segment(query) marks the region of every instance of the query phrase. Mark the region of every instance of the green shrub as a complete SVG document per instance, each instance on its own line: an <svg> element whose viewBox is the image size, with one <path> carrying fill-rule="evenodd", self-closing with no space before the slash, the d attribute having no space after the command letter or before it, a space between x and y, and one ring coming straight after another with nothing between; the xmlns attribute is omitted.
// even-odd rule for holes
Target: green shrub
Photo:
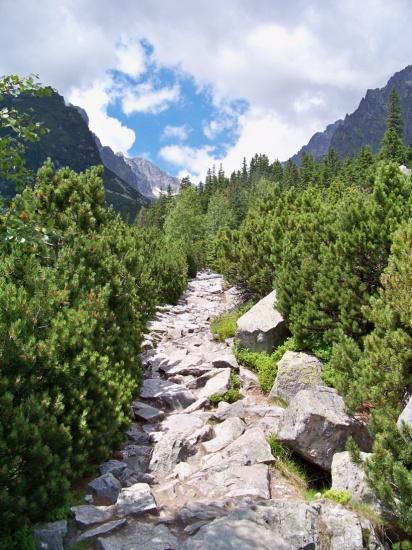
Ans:
<svg viewBox="0 0 412 550"><path fill-rule="evenodd" d="M342 490L329 489L325 491L324 491L322 495L324 499L325 498L331 500L339 504L343 505L347 505L350 501L352 497L352 493L348 491Z"/></svg>
<svg viewBox="0 0 412 550"><path fill-rule="evenodd" d="M242 396L239 390L232 388L223 393L217 393L213 394L208 397L209 401L214 405L218 405L222 401L229 403L233 403L241 398Z"/></svg>
<svg viewBox="0 0 412 550"><path fill-rule="evenodd" d="M229 338L234 337L236 330L237 326L236 324L238 319L248 311L252 307L253 303L248 301L247 303L243 304L235 310L230 312L226 312L213 319L211 322L211 331L215 340L222 342Z"/></svg>

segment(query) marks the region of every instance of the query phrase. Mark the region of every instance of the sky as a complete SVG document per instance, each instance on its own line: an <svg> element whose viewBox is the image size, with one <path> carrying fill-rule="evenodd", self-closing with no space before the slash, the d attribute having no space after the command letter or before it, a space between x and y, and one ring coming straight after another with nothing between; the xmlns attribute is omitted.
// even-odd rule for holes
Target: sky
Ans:
<svg viewBox="0 0 412 550"><path fill-rule="evenodd" d="M180 177L187 175L195 182L203 179L207 168L221 163L227 174L239 168L244 156L249 158L256 153L266 153L271 160L286 160L308 141L311 135L355 109L368 88L382 87L393 73L412 63L412 42L410 38L412 3L408 0L229 0L0 0L0 74L38 74L42 83L53 86L71 103L83 107L88 113L90 127L104 144L129 156L145 156L171 174Z"/></svg>

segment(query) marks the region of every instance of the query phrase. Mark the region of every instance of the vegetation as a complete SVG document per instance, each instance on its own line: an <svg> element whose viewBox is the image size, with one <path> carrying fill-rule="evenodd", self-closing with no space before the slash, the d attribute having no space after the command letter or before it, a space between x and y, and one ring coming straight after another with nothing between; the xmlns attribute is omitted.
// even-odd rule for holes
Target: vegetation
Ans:
<svg viewBox="0 0 412 550"><path fill-rule="evenodd" d="M235 336L237 325L236 326L237 321L252 305L252 303L246 303L241 306L235 310L230 312L224 313L219 316L215 318L211 322L211 331L214 338L218 341L223 342L227 339Z"/></svg>
<svg viewBox="0 0 412 550"><path fill-rule="evenodd" d="M239 376L232 372L230 378L230 388L226 392L222 393L216 393L209 396L208 398L211 404L216 405L223 401L229 403L233 403L241 398L242 396L240 392L241 382Z"/></svg>

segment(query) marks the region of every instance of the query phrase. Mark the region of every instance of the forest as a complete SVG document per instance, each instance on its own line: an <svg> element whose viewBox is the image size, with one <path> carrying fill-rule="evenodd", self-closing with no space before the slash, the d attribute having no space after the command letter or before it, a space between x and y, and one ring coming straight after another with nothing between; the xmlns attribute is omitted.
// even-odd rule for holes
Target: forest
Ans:
<svg viewBox="0 0 412 550"><path fill-rule="evenodd" d="M405 534L412 536L412 433L405 425L400 431L395 423L405 405L412 382L412 178L405 166L412 164L412 149L403 144L403 120L396 91L391 94L386 132L378 155L365 146L356 156L342 159L331 149L320 161L305 153L299 166L290 161L282 164L258 153L227 178L222 168L209 170L203 183L196 186L184 177L178 195L165 194L149 208L142 207L134 223L128 225L106 204L100 166L78 174L67 168L55 171L51 159L35 175L29 172L22 161L25 143L39 139L47 129L30 123L30 117L9 109L0 110L0 179L14 182L19 192L15 199L3 202L0 220L0 547L17 548L30 548L27 533L32 522L65 518L75 482L121 444L120 436L130 422L129 406L143 376L139 360L141 340L158 304L175 303L191 278L204 266L223 274L226 280L242 289L246 300L256 301L276 288L279 309L288 325L291 349L311 351L325 362L324 381L344 396L348 410L366 420L374 440L373 458L367 463L368 480ZM14 76L0 79L0 97L46 93L35 81ZM273 381L276 370L275 360L268 358L265 375ZM358 453L353 443L348 443L354 456Z"/></svg>

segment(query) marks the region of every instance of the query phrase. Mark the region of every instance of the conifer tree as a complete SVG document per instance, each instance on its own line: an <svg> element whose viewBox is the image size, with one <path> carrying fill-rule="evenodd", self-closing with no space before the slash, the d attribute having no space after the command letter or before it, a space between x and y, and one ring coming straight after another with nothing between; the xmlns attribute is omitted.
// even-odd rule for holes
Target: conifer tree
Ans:
<svg viewBox="0 0 412 550"><path fill-rule="evenodd" d="M403 164L405 161L407 156L406 149L403 143L403 120L398 92L394 89L390 94L388 106L387 125L386 131L383 138L380 154L380 158L395 161L399 164Z"/></svg>

